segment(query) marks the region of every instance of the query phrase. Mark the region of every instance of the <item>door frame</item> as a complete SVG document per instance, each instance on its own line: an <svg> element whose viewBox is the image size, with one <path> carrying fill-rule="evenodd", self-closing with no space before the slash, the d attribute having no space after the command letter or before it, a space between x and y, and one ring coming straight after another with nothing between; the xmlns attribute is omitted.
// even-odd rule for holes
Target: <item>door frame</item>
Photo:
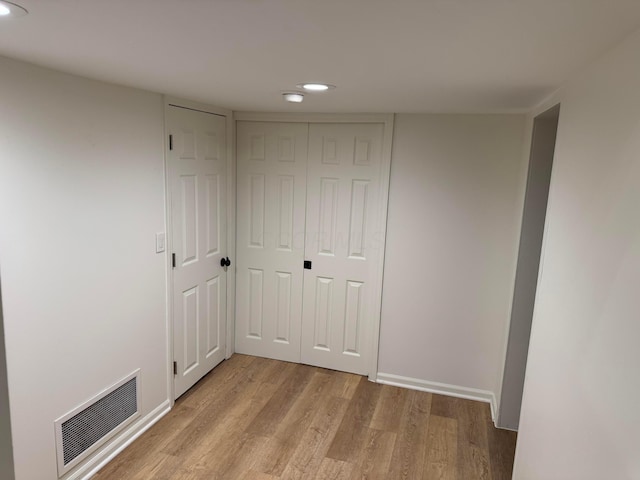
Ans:
<svg viewBox="0 0 640 480"><path fill-rule="evenodd" d="M177 107L221 116L225 117L226 134L227 178L226 184L227 192L227 206L226 210L227 224L227 254L232 261L231 268L227 269L226 318L225 359L229 359L234 352L235 334L235 278L236 270L235 265L236 229L235 225L236 199L235 134L235 123L232 111L202 103L163 95L163 117L164 121L163 138L165 194L165 254L166 276L166 290L167 300L166 304L167 358L167 392L171 407L175 402L175 396L173 366L174 357L173 279L173 270L171 262L172 244L171 193L168 170L169 164L169 136L167 119L170 107Z"/></svg>
<svg viewBox="0 0 640 480"><path fill-rule="evenodd" d="M384 125L381 159L380 191L381 193L378 208L378 224L384 226L381 239L385 247L381 249L376 259L379 265L373 282L375 303L373 311L377 313L373 323L370 366L368 379L373 382L377 382L382 297L388 213L388 205L391 159L394 123L395 114L354 114L312 113L274 113L252 112L234 112L234 123L238 121L305 123L378 123Z"/></svg>

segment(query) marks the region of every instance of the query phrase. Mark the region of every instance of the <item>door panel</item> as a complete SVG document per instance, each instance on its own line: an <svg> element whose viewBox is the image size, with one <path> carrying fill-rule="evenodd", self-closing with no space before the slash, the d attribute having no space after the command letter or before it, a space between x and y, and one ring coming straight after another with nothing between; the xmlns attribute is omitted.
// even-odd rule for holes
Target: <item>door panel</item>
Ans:
<svg viewBox="0 0 640 480"><path fill-rule="evenodd" d="M176 260L173 276L174 359L177 364L177 373L175 377L175 394L177 398L225 358L226 318L226 275L219 263L226 249L226 136L225 117L177 107L168 107L167 120L168 131L172 138L172 148L168 153L168 180L170 192L172 229L171 244Z"/></svg>
<svg viewBox="0 0 640 480"><path fill-rule="evenodd" d="M312 261L312 269L304 271L304 285L301 358L303 363L366 375L369 369L371 334L380 312L371 312L372 292L371 283L380 267L371 253L383 247L382 242L376 243L381 223L374 206L379 205L383 124L311 124L309 129L306 224L305 259Z"/></svg>
<svg viewBox="0 0 640 480"><path fill-rule="evenodd" d="M237 122L237 129L237 239L236 352L296 362L300 362L300 335L302 308L302 274L304 247L307 148L308 126L304 124Z"/></svg>

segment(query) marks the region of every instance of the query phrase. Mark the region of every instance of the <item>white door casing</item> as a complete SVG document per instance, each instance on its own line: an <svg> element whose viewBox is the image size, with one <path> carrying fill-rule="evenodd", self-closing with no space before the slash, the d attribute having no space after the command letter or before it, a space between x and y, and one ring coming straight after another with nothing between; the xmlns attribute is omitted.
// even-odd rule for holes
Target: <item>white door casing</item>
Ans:
<svg viewBox="0 0 640 480"><path fill-rule="evenodd" d="M310 364L340 370L369 375L374 381L376 373L390 159L393 116L359 116L260 114L236 114L238 130L238 282L236 333L236 349L240 352ZM296 213L300 207L304 213L294 215L292 230L296 239L301 230L302 245L295 241L286 265L268 250L256 244L249 248L251 231L265 231L264 245L277 241L265 239L278 229L268 226L267 216L278 218L276 182L268 176L294 175ZM292 279L294 288L287 291L286 302L291 304L289 345L293 345L298 330L300 339L299 354L292 348L283 356L283 348L257 347L276 341L278 303L282 304L282 274ZM262 157L262 141L274 160L278 154L278 137L291 137L295 124L300 128L296 144L296 173L272 170L266 174L254 165L270 168L282 162L248 160ZM258 340L257 328L270 332L268 343ZM304 128L308 128L306 151L297 148L304 143ZM311 261L311 270L302 268L303 260ZM298 178L305 170L307 174L306 182ZM242 262L253 253L252 262ZM300 292L302 309L297 306ZM264 205L254 200L263 198ZM301 247L307 254L300 256ZM264 267L268 263L269 276Z"/></svg>
<svg viewBox="0 0 640 480"><path fill-rule="evenodd" d="M174 379L174 398L178 397L226 357L226 305L227 281L225 269L220 265L221 258L226 257L227 242L226 211L226 180L226 117L175 106L168 106L166 122L172 145L167 154L167 168L170 205L171 245L175 260L172 276L173 351L177 369Z"/></svg>
<svg viewBox="0 0 640 480"><path fill-rule="evenodd" d="M383 128L383 124L311 124L309 133L305 255L305 260L311 261L311 269L304 269L304 285L301 358L303 363L360 374L369 374L373 324L379 313L373 310L375 290L372 286L379 266L376 261L384 244L381 232L385 224L378 225L378 212Z"/></svg>
<svg viewBox="0 0 640 480"><path fill-rule="evenodd" d="M296 362L300 362L300 320L302 313L302 269L304 250L305 195L308 125L300 123L237 122L237 245L236 352Z"/></svg>

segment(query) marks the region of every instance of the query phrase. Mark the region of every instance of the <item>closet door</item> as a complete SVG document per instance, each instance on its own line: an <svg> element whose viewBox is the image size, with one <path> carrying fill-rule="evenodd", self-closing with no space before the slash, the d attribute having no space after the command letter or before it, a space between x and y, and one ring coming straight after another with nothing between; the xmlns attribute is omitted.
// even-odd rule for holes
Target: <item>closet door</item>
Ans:
<svg viewBox="0 0 640 480"><path fill-rule="evenodd" d="M371 336L379 315L371 306L376 304L373 286L382 267L380 250L384 249L383 236L385 220L379 210L383 124L311 124L309 128L305 260L311 261L311 269L304 269L304 285L301 358L303 363L360 374L369 374L372 341Z"/></svg>
<svg viewBox="0 0 640 480"><path fill-rule="evenodd" d="M295 362L300 362L303 268L308 124L296 123L237 122L237 239L236 352Z"/></svg>

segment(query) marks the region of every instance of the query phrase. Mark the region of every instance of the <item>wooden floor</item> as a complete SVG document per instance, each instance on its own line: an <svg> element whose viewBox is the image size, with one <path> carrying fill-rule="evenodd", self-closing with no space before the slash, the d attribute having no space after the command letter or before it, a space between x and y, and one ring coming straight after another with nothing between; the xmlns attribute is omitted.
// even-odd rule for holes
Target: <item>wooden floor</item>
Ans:
<svg viewBox="0 0 640 480"><path fill-rule="evenodd" d="M95 480L118 479L208 479L272 480L277 479L455 479L464 480L487 479L510 479L516 439L515 433L493 428L488 404L371 383L364 377L307 366L235 354L230 360L224 362L176 402L174 409L132 444L95 476Z"/></svg>

